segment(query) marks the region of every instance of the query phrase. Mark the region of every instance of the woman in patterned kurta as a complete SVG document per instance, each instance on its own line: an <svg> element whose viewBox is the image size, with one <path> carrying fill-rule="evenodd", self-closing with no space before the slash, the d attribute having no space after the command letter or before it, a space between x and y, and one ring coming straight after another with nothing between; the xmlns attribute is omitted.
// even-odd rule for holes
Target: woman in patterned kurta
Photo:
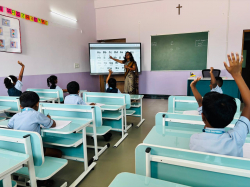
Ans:
<svg viewBox="0 0 250 187"><path fill-rule="evenodd" d="M126 52L126 54L124 58L124 60L121 60L115 59L111 56L109 57L113 60L120 63L124 64L124 67L126 71L125 74L125 79L124 92L130 94L134 94L138 93L138 72L137 65L135 61L131 52Z"/></svg>

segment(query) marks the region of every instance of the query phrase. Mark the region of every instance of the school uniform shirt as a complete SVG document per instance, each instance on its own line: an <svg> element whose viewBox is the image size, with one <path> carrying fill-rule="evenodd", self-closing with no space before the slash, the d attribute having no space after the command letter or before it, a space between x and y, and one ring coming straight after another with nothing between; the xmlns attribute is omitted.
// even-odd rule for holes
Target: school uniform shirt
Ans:
<svg viewBox="0 0 250 187"><path fill-rule="evenodd" d="M55 86L57 87L54 89L58 89L62 90L59 86Z"/></svg>
<svg viewBox="0 0 250 187"><path fill-rule="evenodd" d="M113 88L109 87L108 83L106 83L106 92L108 89L112 89ZM117 93L121 93L120 90L116 88L118 91Z"/></svg>
<svg viewBox="0 0 250 187"><path fill-rule="evenodd" d="M79 105L86 105L86 104L79 95L75 94L71 94L67 96L66 95L64 102L64 104L68 104Z"/></svg>
<svg viewBox="0 0 250 187"><path fill-rule="evenodd" d="M9 120L8 124L8 128L17 130L32 131L41 134L41 129L40 125L41 125L45 128L50 128L53 124L53 120L52 120L43 114L31 108L27 107L21 112L16 114Z"/></svg>
<svg viewBox="0 0 250 187"><path fill-rule="evenodd" d="M239 120L236 123L235 127L227 132L223 133L224 129L212 128L208 128L204 129L208 132L206 132L195 134L193 134L190 139L190 150L205 152L232 156L243 157L243 146L250 128L250 120L243 116L241 116Z"/></svg>
<svg viewBox="0 0 250 187"><path fill-rule="evenodd" d="M8 90L8 95L11 96L20 96L22 94L22 90L23 84L20 80L18 80L15 85L15 86L9 89Z"/></svg>
<svg viewBox="0 0 250 187"><path fill-rule="evenodd" d="M217 92L221 94L223 94L223 92L221 88L220 86L219 88L218 84L216 87L211 89L211 92Z"/></svg>

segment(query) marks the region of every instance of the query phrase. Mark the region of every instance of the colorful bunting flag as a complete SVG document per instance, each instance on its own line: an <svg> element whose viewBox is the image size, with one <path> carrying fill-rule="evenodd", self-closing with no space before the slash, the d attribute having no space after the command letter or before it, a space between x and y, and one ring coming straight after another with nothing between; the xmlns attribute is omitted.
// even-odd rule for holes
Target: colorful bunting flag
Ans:
<svg viewBox="0 0 250 187"><path fill-rule="evenodd" d="M25 17L26 20L30 20L30 16L26 14Z"/></svg>
<svg viewBox="0 0 250 187"><path fill-rule="evenodd" d="M8 14L12 14L14 16L24 19L34 22L40 23L46 25L48 25L48 21L46 20L45 20L35 17L22 13L18 11L14 10L11 9L6 7L6 11ZM0 12L3 12L4 11L4 7L2 6L0 6Z"/></svg>
<svg viewBox="0 0 250 187"><path fill-rule="evenodd" d="M16 11L16 17L20 17L20 12Z"/></svg>
<svg viewBox="0 0 250 187"><path fill-rule="evenodd" d="M14 10L12 10L12 15L16 16L16 11Z"/></svg>
<svg viewBox="0 0 250 187"><path fill-rule="evenodd" d="M34 22L34 17L32 16L30 16L30 21Z"/></svg>
<svg viewBox="0 0 250 187"><path fill-rule="evenodd" d="M21 13L21 18L25 19L25 14L23 13Z"/></svg>
<svg viewBox="0 0 250 187"><path fill-rule="evenodd" d="M6 8L7 13L12 14L12 9Z"/></svg>

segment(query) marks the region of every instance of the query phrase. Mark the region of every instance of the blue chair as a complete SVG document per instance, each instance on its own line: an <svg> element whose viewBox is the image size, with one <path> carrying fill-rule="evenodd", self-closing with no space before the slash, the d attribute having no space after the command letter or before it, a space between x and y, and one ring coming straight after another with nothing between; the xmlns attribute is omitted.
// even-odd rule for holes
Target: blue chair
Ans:
<svg viewBox="0 0 250 187"><path fill-rule="evenodd" d="M136 174L153 178L195 187L205 186L208 187L219 187L223 186L238 187L238 186L245 187L249 186L250 180L250 160L238 157L234 157L228 156L194 151L176 148L166 147L144 144L140 144L136 147L135 154Z"/></svg>
<svg viewBox="0 0 250 187"><path fill-rule="evenodd" d="M12 113L17 113L21 111L20 106L19 97L11 96L0 96L0 106L5 106L10 107L12 108L5 112Z"/></svg>
<svg viewBox="0 0 250 187"><path fill-rule="evenodd" d="M41 103L39 109L40 107L40 112L46 115L50 114L54 120L68 120L76 123L75 127L68 126L68 129L53 130L53 132L47 133L43 133L43 140L47 145L60 146L59 149L61 149L66 156L71 156L73 160L81 159L84 157L82 149L77 150L71 147L83 146L83 139L82 135L78 133L82 130L82 126L83 120L92 120L92 127L86 126L86 133L94 138L94 146L87 146L95 149L95 155L94 160L98 160L98 156L106 150L110 145L109 143L102 147L98 147L97 142L96 134L104 131L108 131L112 128L108 127L103 128L102 123L102 113L100 107L96 106L84 105L61 105L55 104ZM72 152L75 152L76 157L73 156ZM46 131L45 128L42 132ZM80 124L78 129L78 124ZM98 153L98 148L100 150Z"/></svg>
<svg viewBox="0 0 250 187"><path fill-rule="evenodd" d="M64 101L64 97L63 92L61 89L36 89L28 88L27 91L31 91L35 92L39 95L40 99L45 98L52 98L56 99L54 101L58 102L59 104Z"/></svg>
<svg viewBox="0 0 250 187"><path fill-rule="evenodd" d="M188 111L197 110L199 106L194 96L170 96L168 99L168 113L174 113L183 114L184 111ZM237 107L237 112L236 110L235 118L239 118L241 111L240 113L240 109L241 103L239 99L235 98Z"/></svg>
<svg viewBox="0 0 250 187"><path fill-rule="evenodd" d="M187 187L186 185L182 185L175 183L165 181L148 177L130 173L124 172L119 174L118 174L109 186L110 187L178 187Z"/></svg>
<svg viewBox="0 0 250 187"><path fill-rule="evenodd" d="M104 104L101 107L102 110L103 126L108 126L112 128L111 130L120 132L122 133L122 137L121 138L114 146L115 147L119 146L120 143L126 138L128 134L127 131L132 125L127 126L126 117L126 109L129 109L131 106L130 94L107 93L93 92L84 92L83 95L83 100L87 103L95 103ZM124 129L125 126L125 131Z"/></svg>
<svg viewBox="0 0 250 187"><path fill-rule="evenodd" d="M4 129L0 129L0 148L3 149L20 153L24 153L29 155L28 167L24 167L17 171L16 173L30 178L31 186L36 186L36 180L46 180L50 178L67 165L68 161L64 159L49 157L44 156L42 140L41 135L35 132L15 130Z"/></svg>

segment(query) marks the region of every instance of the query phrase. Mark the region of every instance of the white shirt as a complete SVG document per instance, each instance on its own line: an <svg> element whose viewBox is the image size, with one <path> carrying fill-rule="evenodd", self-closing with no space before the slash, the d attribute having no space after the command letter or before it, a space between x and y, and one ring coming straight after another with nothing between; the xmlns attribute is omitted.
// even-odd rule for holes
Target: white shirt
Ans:
<svg viewBox="0 0 250 187"><path fill-rule="evenodd" d="M66 95L64 102L64 104L68 104L79 105L86 105L86 104L79 95L75 94L71 94L67 96Z"/></svg>
<svg viewBox="0 0 250 187"><path fill-rule="evenodd" d="M106 84L106 91L108 88L112 89L111 86L110 88L107 82ZM121 93L119 89L118 88L118 93Z"/></svg>
<svg viewBox="0 0 250 187"><path fill-rule="evenodd" d="M218 84L216 87L211 89L211 92L217 92L221 94L223 94L223 92L221 88L220 86L219 88Z"/></svg>
<svg viewBox="0 0 250 187"><path fill-rule="evenodd" d="M63 90L58 86L56 86L55 90L56 89Z"/></svg>
<svg viewBox="0 0 250 187"><path fill-rule="evenodd" d="M18 80L15 85L15 88L20 91L22 91L23 83L19 80Z"/></svg>
<svg viewBox="0 0 250 187"><path fill-rule="evenodd" d="M219 154L232 156L243 157L243 146L250 128L250 120L243 116L241 116L239 120L236 123L235 127L227 132L221 134L202 132L204 133L193 134L190 139L190 149L192 150L205 152ZM224 129L212 128L207 128L205 129L212 130L222 130Z"/></svg>

